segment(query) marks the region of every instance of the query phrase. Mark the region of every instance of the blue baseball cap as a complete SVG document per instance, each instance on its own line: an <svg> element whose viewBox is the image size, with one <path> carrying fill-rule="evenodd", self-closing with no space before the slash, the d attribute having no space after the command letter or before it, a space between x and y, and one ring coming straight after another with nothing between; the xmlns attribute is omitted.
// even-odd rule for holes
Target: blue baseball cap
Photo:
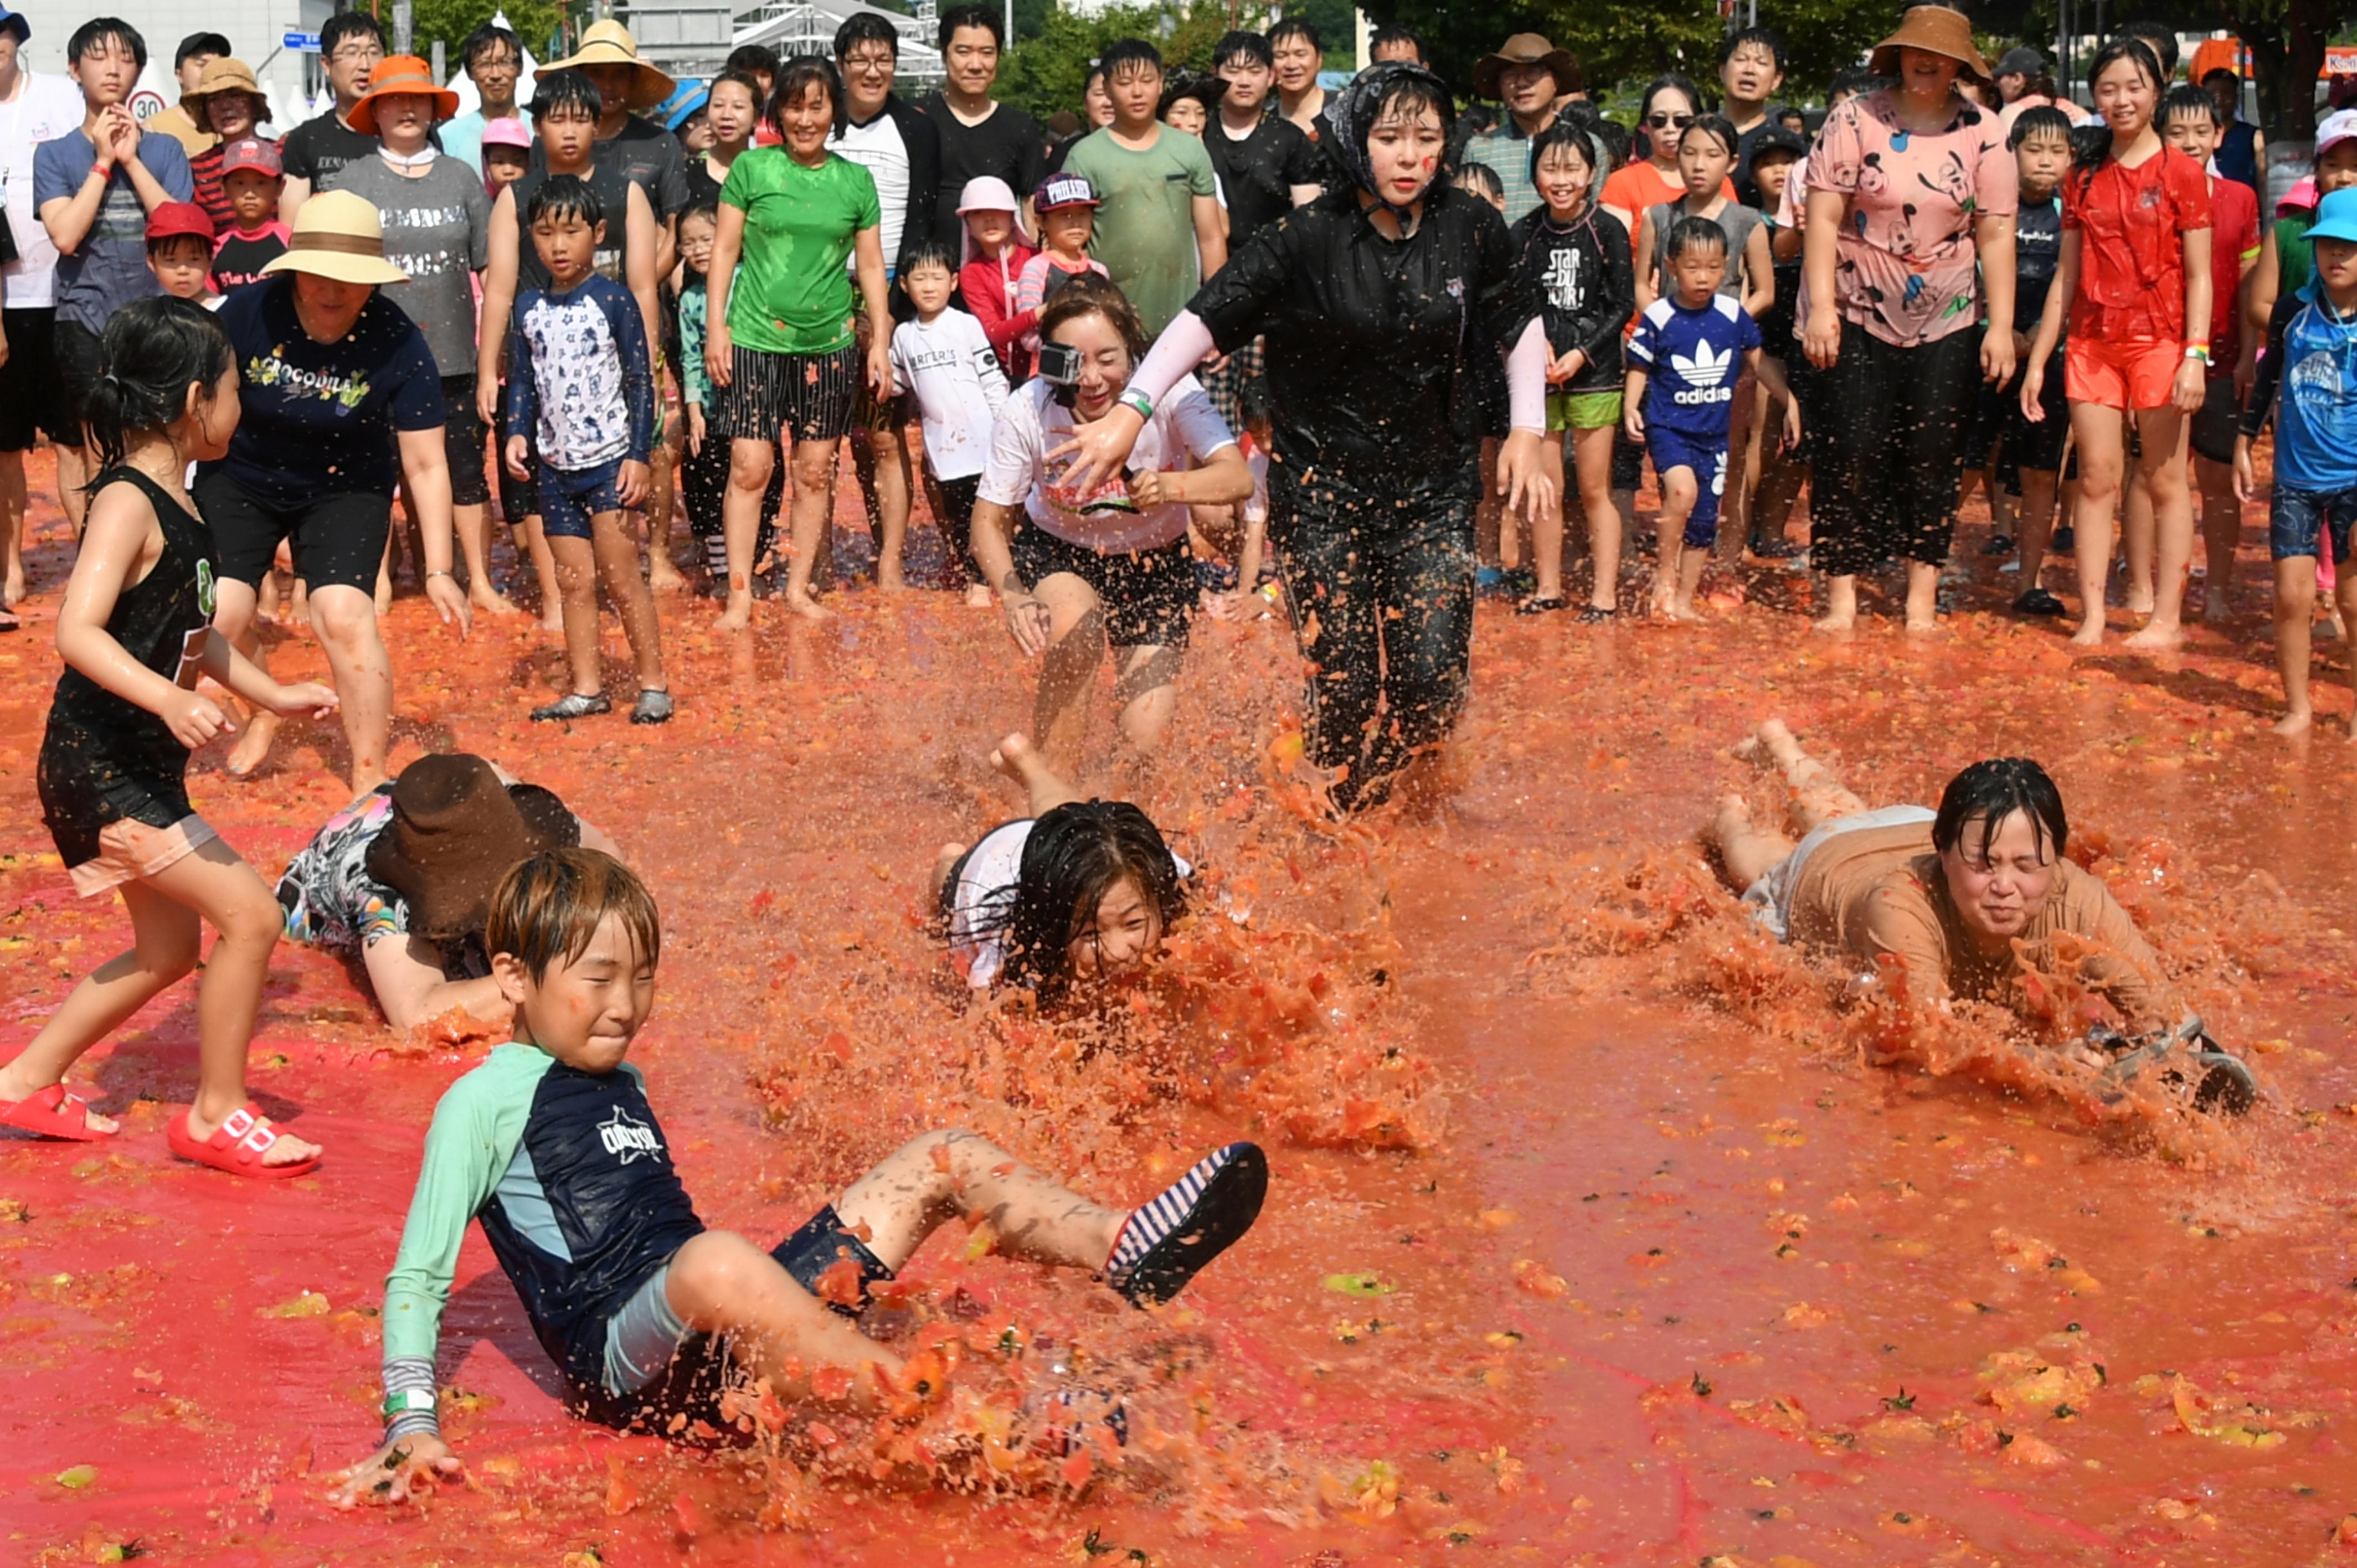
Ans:
<svg viewBox="0 0 2357 1568"><path fill-rule="evenodd" d="M2317 220L2308 232L2309 241L2326 240L2357 243L2357 188L2345 188L2325 195L2317 209Z"/></svg>
<svg viewBox="0 0 2357 1568"><path fill-rule="evenodd" d="M4 5L0 5L0 31L13 32L19 45L29 42L30 26L22 14L10 11Z"/></svg>
<svg viewBox="0 0 2357 1568"><path fill-rule="evenodd" d="M655 112L660 123L675 134L694 113L704 109L708 104L709 90L705 83L690 81L683 84Z"/></svg>

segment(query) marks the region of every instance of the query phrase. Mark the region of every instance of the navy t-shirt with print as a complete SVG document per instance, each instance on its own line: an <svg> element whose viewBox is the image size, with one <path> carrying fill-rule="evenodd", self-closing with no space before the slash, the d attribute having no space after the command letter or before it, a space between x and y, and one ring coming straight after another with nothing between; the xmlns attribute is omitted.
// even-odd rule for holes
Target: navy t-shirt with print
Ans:
<svg viewBox="0 0 2357 1568"><path fill-rule="evenodd" d="M294 507L322 495L352 492L391 494L398 475L397 432L437 429L446 422L439 374L425 337L402 309L380 295L372 296L346 337L333 344L318 344L305 332L296 313L292 274L283 274L227 295L217 315L231 341L241 379L242 418L225 457L201 466L200 475L222 474L265 505Z"/></svg>
<svg viewBox="0 0 2357 1568"><path fill-rule="evenodd" d="M2061 199L2057 196L2040 203L2023 199L2016 220L2016 279L2015 331L2034 335L2058 270L2061 233Z"/></svg>

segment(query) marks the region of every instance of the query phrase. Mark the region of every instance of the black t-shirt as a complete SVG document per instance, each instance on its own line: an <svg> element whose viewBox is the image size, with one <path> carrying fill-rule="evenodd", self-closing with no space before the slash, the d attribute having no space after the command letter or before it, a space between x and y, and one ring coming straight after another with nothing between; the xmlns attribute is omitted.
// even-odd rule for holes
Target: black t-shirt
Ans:
<svg viewBox="0 0 2357 1568"><path fill-rule="evenodd" d="M619 166L630 181L645 190L658 224L674 217L689 204L690 191L683 152L674 134L636 114L630 114L615 136L596 142L592 156L597 167ZM533 174L545 173L544 152L536 140L529 152L528 171Z"/></svg>
<svg viewBox="0 0 2357 1568"><path fill-rule="evenodd" d="M1189 307L1206 323L1222 352L1231 352L1264 334L1275 426L1274 478L1283 488L1320 466L1340 470L1359 486L1445 474L1475 461L1480 418L1474 371L1494 363L1540 312L1535 284L1522 276L1505 222L1487 201L1437 184L1415 233L1397 242L1386 240L1360 209L1355 189L1333 191L1260 229L1198 293Z"/></svg>
<svg viewBox="0 0 2357 1568"><path fill-rule="evenodd" d="M1620 337L1634 310L1633 266L1627 230L1617 219L1592 205L1569 229L1556 227L1544 205L1528 215L1511 230L1522 272L1535 282L1551 354L1557 358L1577 349L1586 354L1585 363L1563 390L1578 392L1617 390L1625 382Z"/></svg>
<svg viewBox="0 0 2357 1568"><path fill-rule="evenodd" d="M2016 227L2016 263L2017 269L2015 331L2034 335L2058 268L2061 231L2060 197L2039 202L2023 199L2018 210Z"/></svg>
<svg viewBox="0 0 2357 1568"><path fill-rule="evenodd" d="M1749 174L1752 150L1762 134L1779 126L1782 105L1770 104L1765 118L1760 124L1738 134L1733 176L1738 203L1757 209L1762 206L1760 190Z"/></svg>
<svg viewBox="0 0 2357 1568"><path fill-rule="evenodd" d="M604 210L605 237L593 252L592 270L628 289L628 217L630 179L620 165L604 157L608 143L598 145L597 156L586 178ZM533 240L527 215L533 196L549 177L543 168L533 168L510 187L518 243L518 297L525 288L548 290L553 283Z"/></svg>
<svg viewBox="0 0 2357 1568"><path fill-rule="evenodd" d="M1316 148L1299 128L1278 114L1266 115L1248 137L1238 139L1229 136L1215 110L1201 139L1219 177L1230 216L1230 248L1239 246L1262 226L1293 209L1291 186L1320 184L1320 166Z"/></svg>
<svg viewBox="0 0 2357 1568"><path fill-rule="evenodd" d="M285 177L306 179L314 194L325 189L334 175L350 163L376 155L380 143L376 137L366 135L346 125L332 109L299 125L286 134L281 145L282 167Z"/></svg>
<svg viewBox="0 0 2357 1568"><path fill-rule="evenodd" d="M1034 118L1009 104L999 103L980 124L969 125L958 118L938 90L920 102L919 108L939 131L941 164L936 197L935 238L960 255L963 220L956 210L968 180L993 176L1006 181L1018 200L1033 192L1047 172L1044 134Z"/></svg>
<svg viewBox="0 0 2357 1568"><path fill-rule="evenodd" d="M260 280L265 265L285 252L288 246L273 227L253 237L232 229L219 243L211 264L215 290L226 294L233 289Z"/></svg>
<svg viewBox="0 0 2357 1568"><path fill-rule="evenodd" d="M711 205L716 209L719 193L725 182L711 174L702 156L696 156L686 162L684 173L688 194L685 208Z"/></svg>

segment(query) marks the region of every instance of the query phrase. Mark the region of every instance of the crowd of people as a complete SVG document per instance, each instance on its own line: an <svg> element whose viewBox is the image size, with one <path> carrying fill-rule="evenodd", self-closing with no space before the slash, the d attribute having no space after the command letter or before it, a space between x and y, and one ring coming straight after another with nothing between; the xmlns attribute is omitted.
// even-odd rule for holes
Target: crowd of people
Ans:
<svg viewBox="0 0 2357 1568"><path fill-rule="evenodd" d="M1985 486L2024 617L2069 612L2040 582L2050 547L2075 554L2079 645L2104 641L2119 528L2136 649L2181 645L2200 496L2210 616L2222 617L2258 438L2276 424L2270 539L2287 732L2311 725L2309 624L2319 583L2357 613L2345 563L2357 500L2357 112L2324 123L2312 174L2262 229L2259 137L2234 116L2233 80L2177 86L2174 35L2131 26L2093 56L2081 108L2028 48L1987 63L1961 12L1918 4L1813 114L1786 104L1783 46L1764 27L1727 35L1715 93L1675 73L1644 86L1631 127L1598 113L1571 52L1521 33L1479 61L1465 106L1405 30L1379 29L1365 70L1324 87L1322 40L1299 19L1220 38L1208 77L1173 71L1146 39L1107 47L1066 126L994 101L1000 13L960 5L938 21L946 84L917 103L895 91L901 34L877 12L845 21L828 59L740 48L710 82L674 82L611 20L592 23L518 104L522 41L489 25L459 45L476 110L352 11L319 34L334 107L274 140L253 70L210 32L179 45L180 103L141 124L126 106L148 46L115 17L75 28L63 81L21 67L27 18L0 10L6 222L0 494L10 605L24 596L25 452L46 436L78 549L57 621L61 679L38 769L43 810L78 891L121 895L135 933L0 1071L0 1124L73 1141L118 1132L64 1086L74 1060L194 965L201 923L221 933L201 984L199 1090L168 1132L176 1155L248 1179L305 1175L327 1152L274 1127L246 1097L242 1067L272 946L284 935L351 957L391 1026L506 1012L515 1033L442 1101L385 1305L385 1444L345 1496L395 1501L452 1463L436 1433L434 1342L461 1233L478 1218L583 1411L618 1422L705 1410L730 1357L783 1394L890 1407L898 1360L846 1321L946 1213L987 1210L1009 1251L1093 1271L1135 1303L1164 1300L1250 1228L1267 1184L1260 1151L1231 1144L1136 1210L1101 1208L963 1132L929 1133L770 1251L697 1222L627 1051L651 1003L660 920L618 845L550 793L472 756L390 765L396 505L436 617L458 632L529 599L565 645L566 686L530 715L557 725L608 715L601 603L629 639L634 725L673 716L660 601L699 578L725 632L748 628L764 596L795 617L833 615L835 473L847 444L873 536L876 587L899 592L920 494L974 609L996 609L1039 679L1031 726L996 752L1027 811L933 862L942 940L962 979L1055 1002L1147 961L1187 908L1190 870L1142 811L1071 786L1109 656L1122 746L1148 757L1171 730L1194 618L1284 615L1306 666L1306 757L1336 812L1377 806L1426 771L1469 700L1478 598L1502 585L1524 616L1566 610L1585 561L1583 623L1705 620L1704 581L1741 558L1792 570L1803 495L1826 632L1856 627L1862 578L1898 569L1907 630L1935 631L1964 485ZM2145 1050L2185 1043L2211 1101L2248 1104L2248 1076L2208 1042L2102 885L2067 862L2061 795L2033 762L1993 760L1958 778L1940 807L1866 811L1772 725L1753 743L1794 785L1797 844L1724 803L1705 836L1770 932L1895 967L1919 1001L2008 993L2032 948L2063 934L2110 957L2095 977ZM281 714L339 719L354 795L269 888L189 805L188 754L236 728L228 773L262 768ZM267 672L262 628L278 615L307 619L332 679L287 685ZM1057 1443L1121 1414L1033 1412ZM492 509L510 531L514 579L498 581ZM1634 530L1650 464L1655 532Z"/></svg>

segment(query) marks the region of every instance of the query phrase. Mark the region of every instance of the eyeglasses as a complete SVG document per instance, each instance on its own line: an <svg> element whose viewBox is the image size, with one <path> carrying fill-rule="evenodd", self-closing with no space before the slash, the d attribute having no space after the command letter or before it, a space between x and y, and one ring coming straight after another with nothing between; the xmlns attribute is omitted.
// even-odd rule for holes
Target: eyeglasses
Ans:
<svg viewBox="0 0 2357 1568"><path fill-rule="evenodd" d="M328 58L333 61L350 63L375 63L385 58L382 47L363 45L339 48Z"/></svg>
<svg viewBox="0 0 2357 1568"><path fill-rule="evenodd" d="M1664 112L1658 112L1646 117L1642 123L1651 128L1661 129L1684 126L1692 123L1695 116L1692 114L1674 114Z"/></svg>
<svg viewBox="0 0 2357 1568"><path fill-rule="evenodd" d="M845 70L865 72L891 70L896 65L896 58L888 52L874 51L849 56L842 62Z"/></svg>

